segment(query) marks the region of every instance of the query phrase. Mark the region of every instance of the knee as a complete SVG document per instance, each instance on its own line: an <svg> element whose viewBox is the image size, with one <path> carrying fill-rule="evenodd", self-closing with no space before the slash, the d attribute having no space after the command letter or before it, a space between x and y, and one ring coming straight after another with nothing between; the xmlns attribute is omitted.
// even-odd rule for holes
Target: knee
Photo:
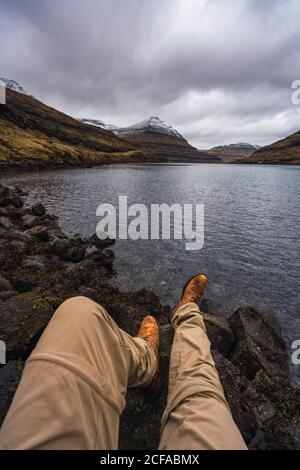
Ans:
<svg viewBox="0 0 300 470"><path fill-rule="evenodd" d="M78 317L79 316L86 318L92 315L98 318L107 318L108 314L106 310L101 305L90 299L84 296L76 296L68 299L61 304L57 311L65 312L70 313L70 315Z"/></svg>
<svg viewBox="0 0 300 470"><path fill-rule="evenodd" d="M98 310L100 306L98 306L95 302L88 298L83 296L76 296L70 298L66 300L60 305L56 311L56 315L60 316L64 316L70 317L74 319L80 317L84 318L88 318L92 312Z"/></svg>
<svg viewBox="0 0 300 470"><path fill-rule="evenodd" d="M61 304L59 308L70 309L75 310L90 307L95 304L95 302L88 298L84 296L75 296L66 300Z"/></svg>

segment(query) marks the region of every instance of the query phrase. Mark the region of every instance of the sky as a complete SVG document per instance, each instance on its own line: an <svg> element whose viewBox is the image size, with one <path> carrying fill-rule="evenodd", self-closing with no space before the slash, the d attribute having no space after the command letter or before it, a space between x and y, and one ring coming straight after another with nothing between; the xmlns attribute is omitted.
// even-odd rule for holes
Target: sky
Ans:
<svg viewBox="0 0 300 470"><path fill-rule="evenodd" d="M155 115L174 127L197 148L207 148L217 145L240 142L267 145L300 129L300 106L292 104L292 82L300 78L300 0L62 0L0 0L0 76L16 80L34 96L47 104L75 117L98 119L110 124L127 126Z"/></svg>

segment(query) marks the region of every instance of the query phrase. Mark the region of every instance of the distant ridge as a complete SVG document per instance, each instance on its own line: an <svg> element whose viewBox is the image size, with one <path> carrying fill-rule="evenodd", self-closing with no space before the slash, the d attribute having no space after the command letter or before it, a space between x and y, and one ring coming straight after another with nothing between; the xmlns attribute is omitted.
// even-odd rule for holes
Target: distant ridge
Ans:
<svg viewBox="0 0 300 470"><path fill-rule="evenodd" d="M223 162L230 162L244 158L246 158L253 154L256 151L262 147L257 145L253 145L249 143L235 143L233 144L216 146L208 150L208 154L214 155L222 159Z"/></svg>

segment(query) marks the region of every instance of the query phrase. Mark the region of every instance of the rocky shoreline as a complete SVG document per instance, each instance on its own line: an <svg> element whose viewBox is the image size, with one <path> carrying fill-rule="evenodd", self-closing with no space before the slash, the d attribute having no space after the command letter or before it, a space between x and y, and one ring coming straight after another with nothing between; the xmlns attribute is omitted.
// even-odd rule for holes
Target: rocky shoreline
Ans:
<svg viewBox="0 0 300 470"><path fill-rule="evenodd" d="M121 418L120 435L120 449L156 449L159 441L160 418L166 401L169 360L172 341L172 329L168 321L170 306L165 306L155 294L145 289L132 293L124 293L116 287L113 268L114 254L111 248L113 241L100 241L97 237L83 238L78 235L69 236L61 231L56 216L48 214L41 203L29 208L24 207L25 194L20 189L3 187L0 183L0 339L5 341L7 349L7 363L0 368L0 425L4 418L20 378L26 360L57 307L67 298L78 295L87 296L102 304L122 328L132 334L136 334L142 317L150 313L155 316L161 325L161 366L163 382L162 394L156 402L150 404L140 390L129 390L127 398L127 406ZM288 355L276 318L270 313L244 307L239 309L226 320L222 307L205 298L200 305L212 347L214 357L232 414L250 449L300 449L300 390L291 384L288 369Z"/></svg>

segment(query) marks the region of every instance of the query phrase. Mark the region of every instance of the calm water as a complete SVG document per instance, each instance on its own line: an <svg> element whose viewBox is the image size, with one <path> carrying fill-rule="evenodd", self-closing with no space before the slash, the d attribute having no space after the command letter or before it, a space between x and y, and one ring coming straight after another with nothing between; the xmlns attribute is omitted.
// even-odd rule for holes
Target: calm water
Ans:
<svg viewBox="0 0 300 470"><path fill-rule="evenodd" d="M299 239L300 227L300 167L274 166L201 165L169 165L115 166L92 169L69 170L19 174L2 178L5 183L14 184L31 191L28 202L42 201L49 211L59 215L62 228L71 233L86 235L94 234L97 221L95 214L98 204L106 202L117 204L119 195L127 195L129 204L136 203L205 203L205 244L201 251L185 251L185 241L117 241L114 249L116 257L115 268L118 273L118 280L130 290L146 287L150 288L161 296L163 302L171 304L176 301L185 280L198 271L206 272L210 281L206 296L223 304L228 314L241 305L249 305L274 311L279 317L289 348L293 339L300 339L300 294L299 283L300 263L299 259L300 245ZM299 373L294 366L294 373Z"/></svg>

